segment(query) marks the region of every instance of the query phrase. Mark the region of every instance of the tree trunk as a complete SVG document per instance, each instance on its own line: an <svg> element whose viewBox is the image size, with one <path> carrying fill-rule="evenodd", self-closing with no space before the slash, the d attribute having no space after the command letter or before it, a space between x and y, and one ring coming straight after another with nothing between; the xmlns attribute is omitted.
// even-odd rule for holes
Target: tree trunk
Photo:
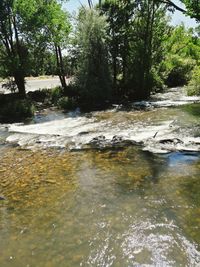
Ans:
<svg viewBox="0 0 200 267"><path fill-rule="evenodd" d="M144 41L144 47L142 61L142 75L140 83L140 97L146 99L144 98L148 98L150 94L150 91L148 87L149 85L148 86L150 71L150 55L151 51L149 51L150 37L150 31L151 13L151 1L147 1L147 11L146 26L144 38L143 43Z"/></svg>
<svg viewBox="0 0 200 267"><path fill-rule="evenodd" d="M26 97L25 82L24 71L23 60L23 56L21 50L19 37L17 28L16 23L16 18L17 17L13 16L13 24L15 35L17 51L17 53L19 60L20 64L19 64L18 68L14 74L15 82L18 88L19 94L19 95L21 98L25 98Z"/></svg>
<svg viewBox="0 0 200 267"><path fill-rule="evenodd" d="M114 90L116 90L117 84L117 61L116 56L113 56L113 86Z"/></svg>
<svg viewBox="0 0 200 267"><path fill-rule="evenodd" d="M14 77L15 81L16 84L18 89L20 98L26 98L25 83L25 78L21 75L16 73Z"/></svg>
<svg viewBox="0 0 200 267"><path fill-rule="evenodd" d="M58 48L58 52L59 56L60 66L61 74L63 82L63 88L66 89L67 87L65 76L64 67L63 63L63 59L61 49L59 45Z"/></svg>
<svg viewBox="0 0 200 267"><path fill-rule="evenodd" d="M65 90L66 90L67 86L64 73L64 69L62 55L60 46L55 45L56 58L57 64L58 73L62 88Z"/></svg>

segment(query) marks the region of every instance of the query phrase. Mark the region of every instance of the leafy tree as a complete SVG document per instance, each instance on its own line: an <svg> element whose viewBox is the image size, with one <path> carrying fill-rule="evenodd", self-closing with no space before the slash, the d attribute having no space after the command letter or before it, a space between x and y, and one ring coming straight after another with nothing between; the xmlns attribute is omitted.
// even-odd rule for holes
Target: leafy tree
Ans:
<svg viewBox="0 0 200 267"><path fill-rule="evenodd" d="M66 78L66 74L64 66L64 62L62 53L62 49L67 47L66 46L66 45L71 27L70 22L69 24L68 14L62 10L61 5L54 0L52 0L47 9L46 8L46 13L44 25L46 25L48 39L47 37L47 43L49 43L54 49L56 57L57 67L58 74L63 88L66 89L67 86L65 76Z"/></svg>
<svg viewBox="0 0 200 267"><path fill-rule="evenodd" d="M167 36L169 29L168 25L168 20L166 16L166 9L161 5L157 3L153 0L145 0L140 2L136 12L133 24L133 34L134 38L131 43L131 57L129 66L132 67L129 69L130 77L129 84L133 84L133 87L130 93L132 98L136 98L143 99L149 97L151 92L154 87L161 86L160 69L160 64L164 58L164 46Z"/></svg>
<svg viewBox="0 0 200 267"><path fill-rule="evenodd" d="M188 86L187 89L188 95L200 95L200 66L196 66L193 70L192 72L192 76Z"/></svg>
<svg viewBox="0 0 200 267"><path fill-rule="evenodd" d="M79 16L76 35L79 55L78 56L78 63L79 61L78 70L76 76L76 86L77 86L81 104L86 108L98 108L105 104L110 97L111 89L110 79L110 75L108 63L108 52L106 42L106 29L107 25L105 16L100 16L99 12L93 9L81 9Z"/></svg>
<svg viewBox="0 0 200 267"><path fill-rule="evenodd" d="M166 82L168 86L181 86L186 84L189 80L191 75L191 71L192 71L195 65L197 65L200 59L200 47L198 38L194 34L192 29L187 29L182 25L176 27L172 30L168 39L166 43L166 48L167 52L165 60L163 66L165 70Z"/></svg>
<svg viewBox="0 0 200 267"><path fill-rule="evenodd" d="M130 35L131 29L132 20L135 8L138 5L133 1L123 1L105 0L101 6L101 12L107 16L107 21L109 26L107 29L107 34L111 37L108 41L109 46L109 50L111 54L112 69L113 79L113 87L116 91L117 87L118 80L121 76L121 80L125 83L127 74L127 62L129 51L129 45L131 34Z"/></svg>
<svg viewBox="0 0 200 267"><path fill-rule="evenodd" d="M196 18L199 22L200 20L200 2L197 0L182 0L182 1L185 5L187 9L187 14L194 18Z"/></svg>
<svg viewBox="0 0 200 267"><path fill-rule="evenodd" d="M0 33L1 63L4 67L2 69L2 76L6 77L9 76L13 76L19 91L19 93L23 98L25 95L25 76L28 63L28 52L26 44L19 30L20 24L21 23L20 16L17 11L17 6L15 0L2 0L0 3Z"/></svg>
<svg viewBox="0 0 200 267"><path fill-rule="evenodd" d="M3 68L1 68L2 76L6 77L13 76L21 97L25 97L25 76L29 74L33 57L33 55L38 57L37 58L39 62L46 49L50 47L50 44L54 44L57 58L58 71L63 83L62 82L63 87L65 85L63 79L64 73L62 59L61 45L66 35L68 35L70 28L67 18L67 14L61 9L61 5L55 0L32 0L28 1L24 0L2 0L0 3L0 54L1 58L0 58Z"/></svg>
<svg viewBox="0 0 200 267"><path fill-rule="evenodd" d="M120 93L128 99L147 98L155 85L161 86L161 79L159 76L159 70L160 64L164 56L163 53L163 48L167 33L168 33L167 19L165 15L166 9L156 1L151 0L133 1L123 1L105 0L102 5L102 10L108 17L110 42L110 51L112 56L113 82L115 89L117 82L117 77L121 78L121 88Z"/></svg>

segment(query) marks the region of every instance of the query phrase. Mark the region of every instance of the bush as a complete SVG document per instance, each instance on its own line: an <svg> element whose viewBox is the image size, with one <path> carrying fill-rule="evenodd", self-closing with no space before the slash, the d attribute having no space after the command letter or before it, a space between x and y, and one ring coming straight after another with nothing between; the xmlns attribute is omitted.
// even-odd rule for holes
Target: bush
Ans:
<svg viewBox="0 0 200 267"><path fill-rule="evenodd" d="M44 89L40 90L34 91L32 93L32 91L27 94L28 96L32 101L44 103L45 101L49 99L51 94L50 89Z"/></svg>
<svg viewBox="0 0 200 267"><path fill-rule="evenodd" d="M186 85L190 79L192 70L193 69L195 64L194 60L188 58L184 59L179 56L175 55L173 55L169 61L167 67L166 81L166 85L170 87L174 87Z"/></svg>
<svg viewBox="0 0 200 267"><path fill-rule="evenodd" d="M71 110L77 107L76 101L72 98L65 97L61 97L58 101L58 107L64 110Z"/></svg>
<svg viewBox="0 0 200 267"><path fill-rule="evenodd" d="M58 104L59 99L62 97L63 97L63 90L62 88L58 86L58 87L53 88L50 92L51 96L51 102L54 104Z"/></svg>
<svg viewBox="0 0 200 267"><path fill-rule="evenodd" d="M195 67L192 73L192 77L187 88L187 93L189 96L196 95L200 95L200 66L196 66L198 67Z"/></svg>
<svg viewBox="0 0 200 267"><path fill-rule="evenodd" d="M5 102L0 106L0 122L6 123L11 122L19 122L25 120L23 119L31 118L34 114L34 107L32 103L29 100L13 99L11 101Z"/></svg>

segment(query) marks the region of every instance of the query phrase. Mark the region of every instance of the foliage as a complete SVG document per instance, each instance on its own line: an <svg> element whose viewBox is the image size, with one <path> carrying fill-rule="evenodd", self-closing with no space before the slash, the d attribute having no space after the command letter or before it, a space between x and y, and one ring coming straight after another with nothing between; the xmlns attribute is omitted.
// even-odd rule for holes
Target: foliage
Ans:
<svg viewBox="0 0 200 267"><path fill-rule="evenodd" d="M51 102L54 104L58 104L59 99L62 97L63 97L63 91L61 87L56 87L50 90L50 94Z"/></svg>
<svg viewBox="0 0 200 267"><path fill-rule="evenodd" d="M165 80L167 85L171 87L180 86L187 84L191 77L191 72L200 59L200 45L198 38L194 36L193 29L187 29L182 25L176 27L172 29L169 37L166 43L166 55L165 60L163 63L164 74Z"/></svg>
<svg viewBox="0 0 200 267"><path fill-rule="evenodd" d="M72 110L76 108L77 107L77 103L76 103L75 99L67 97L61 97L58 101L57 103L59 108L63 109L64 110Z"/></svg>
<svg viewBox="0 0 200 267"><path fill-rule="evenodd" d="M200 95L200 66L196 66L193 71L192 73L192 77L187 88L187 91L188 95Z"/></svg>
<svg viewBox="0 0 200 267"><path fill-rule="evenodd" d="M187 84L191 77L191 72L194 67L195 63L191 58L188 58L184 59L177 55L172 55L169 57L168 58L166 62L165 61L167 70L166 73L167 73L166 84L167 86L172 87L182 86Z"/></svg>
<svg viewBox="0 0 200 267"><path fill-rule="evenodd" d="M37 68L44 64L44 55L47 49L54 49L56 48L57 67L60 67L62 59L61 47L66 39L70 30L70 26L67 13L63 11L60 3L55 0L32 0L28 1L24 0L2 0L0 3L0 62L1 64L0 73L2 77L14 77L16 83L20 94L23 98L25 95L25 76L30 74L33 65Z"/></svg>
<svg viewBox="0 0 200 267"><path fill-rule="evenodd" d="M16 122L24 120L24 119L32 117L34 114L34 107L32 103L28 100L23 100L15 98L16 99L9 99L9 101L1 101L2 99L0 98L1 105L0 106L0 121L1 123L10 122Z"/></svg>
<svg viewBox="0 0 200 267"><path fill-rule="evenodd" d="M100 16L99 12L95 10L82 9L80 12L76 35L78 48L78 69L75 80L76 87L78 88L79 100L80 105L86 109L97 108L102 107L100 106L105 105L106 101L110 99L111 91L110 75L108 63L108 52L106 42L106 29L107 25L105 16Z"/></svg>
<svg viewBox="0 0 200 267"><path fill-rule="evenodd" d="M196 0L182 0L182 1L185 5L187 9L187 14L193 18L196 18L199 22L200 20L200 2Z"/></svg>
<svg viewBox="0 0 200 267"><path fill-rule="evenodd" d="M114 89L118 83L117 77L121 77L120 88L117 93L122 97L130 99L139 99L149 97L151 91L157 86L162 87L163 85L162 78L159 77L160 65L164 57L164 51L163 47L168 31L166 12L165 8L156 2L151 0L144 0L139 2L135 1L118 1L106 0L102 6L102 12L106 14L108 17L109 28L108 33L111 37L109 47L110 47L111 55L113 78L113 83Z"/></svg>

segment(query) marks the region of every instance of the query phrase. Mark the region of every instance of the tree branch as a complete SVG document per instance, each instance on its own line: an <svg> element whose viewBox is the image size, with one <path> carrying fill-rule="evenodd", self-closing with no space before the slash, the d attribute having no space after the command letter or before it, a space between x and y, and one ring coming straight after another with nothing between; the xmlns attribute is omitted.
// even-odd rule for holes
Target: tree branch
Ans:
<svg viewBox="0 0 200 267"><path fill-rule="evenodd" d="M170 0L163 0L165 1L161 1L166 4L167 4L167 5L172 7L181 12L185 14L186 12L186 10L178 6Z"/></svg>

